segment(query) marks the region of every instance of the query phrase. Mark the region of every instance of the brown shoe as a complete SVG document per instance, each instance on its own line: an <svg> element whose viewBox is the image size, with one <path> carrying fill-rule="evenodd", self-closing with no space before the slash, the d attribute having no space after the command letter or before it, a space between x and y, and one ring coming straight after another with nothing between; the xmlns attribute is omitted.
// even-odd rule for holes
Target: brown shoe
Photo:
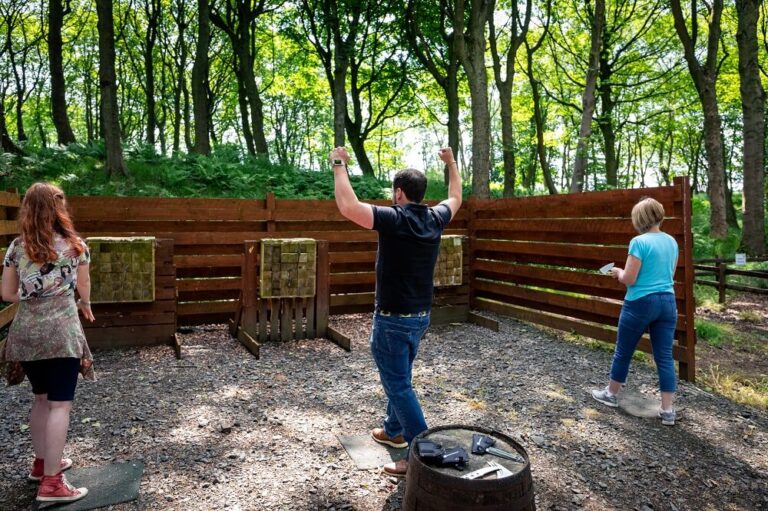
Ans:
<svg viewBox="0 0 768 511"><path fill-rule="evenodd" d="M409 446L402 435L399 435L395 437L391 437L387 435L383 428L374 428L371 432L372 438L377 442L381 444L387 445L394 448L405 448Z"/></svg>
<svg viewBox="0 0 768 511"><path fill-rule="evenodd" d="M388 475L398 478L402 478L406 476L408 465L408 461L404 459L393 462L385 464L383 467L383 472Z"/></svg>

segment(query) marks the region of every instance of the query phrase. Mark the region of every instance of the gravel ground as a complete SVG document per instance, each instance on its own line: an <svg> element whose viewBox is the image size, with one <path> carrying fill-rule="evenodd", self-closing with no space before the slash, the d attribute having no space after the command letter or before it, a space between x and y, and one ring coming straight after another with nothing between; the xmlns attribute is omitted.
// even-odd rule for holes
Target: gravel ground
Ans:
<svg viewBox="0 0 768 511"><path fill-rule="evenodd" d="M96 353L98 382L80 385L66 454L82 467L139 458L146 463L139 501L112 507L116 510L399 510L405 485L374 471L357 471L334 435L363 434L380 423L384 399L367 345L370 323L368 314L332 318L332 323L354 339L351 354L324 340L264 345L257 361L220 326L205 326L182 335L184 359L177 361L169 347ZM530 455L539 510L745 510L768 509L768 416L682 382L678 400L685 414L675 427L665 427L654 420L636 418L593 402L588 391L605 382L611 354L566 342L530 326L503 318L499 334L468 323L432 328L424 340L413 373L429 425L474 423L500 430L519 440ZM29 510L35 489L24 480L32 454L26 426L31 394L27 383L0 392L0 510ZM629 387L657 396L655 369L636 362L629 376Z"/></svg>

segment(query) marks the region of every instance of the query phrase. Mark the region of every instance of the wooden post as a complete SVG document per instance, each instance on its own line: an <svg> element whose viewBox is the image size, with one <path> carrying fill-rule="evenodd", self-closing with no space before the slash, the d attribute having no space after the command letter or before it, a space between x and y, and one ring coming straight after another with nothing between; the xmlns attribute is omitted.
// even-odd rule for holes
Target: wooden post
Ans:
<svg viewBox="0 0 768 511"><path fill-rule="evenodd" d="M266 206L268 214L267 227L267 232L276 232L276 227L275 216L276 202L275 197L273 192L268 192L266 196Z"/></svg>
<svg viewBox="0 0 768 511"><path fill-rule="evenodd" d="M718 275L717 273L718 281L719 303L723 305L726 301L726 272L727 268L725 262L718 262Z"/></svg>
<svg viewBox="0 0 768 511"><path fill-rule="evenodd" d="M686 328L684 338L679 339L685 348L686 360L678 361L680 378L695 383L695 353L696 335L694 318L695 314L695 300L693 294L693 288L695 276L695 271L693 265L692 209L690 183L687 176L674 178L674 185L680 188L681 198L683 206L683 213L684 238L683 255L685 263L684 270L685 280L684 284L685 296L685 306Z"/></svg>
<svg viewBox="0 0 768 511"><path fill-rule="evenodd" d="M242 271L242 305L243 309L241 319L242 328L252 337L258 337L257 334L258 319L257 315L258 297L257 283L258 279L257 272L259 245L259 241L245 241Z"/></svg>
<svg viewBox="0 0 768 511"><path fill-rule="evenodd" d="M469 213L468 228L468 245L469 273L468 277L469 289L469 308L471 309L476 308L475 301L475 296L476 292L474 284L475 282L475 243L477 238L476 233L476 216L475 199L471 199L465 202Z"/></svg>
<svg viewBox="0 0 768 511"><path fill-rule="evenodd" d="M316 288L316 299L315 314L316 328L315 335L318 337L325 337L327 333L330 302L330 271L329 242L326 240L317 240L317 247Z"/></svg>

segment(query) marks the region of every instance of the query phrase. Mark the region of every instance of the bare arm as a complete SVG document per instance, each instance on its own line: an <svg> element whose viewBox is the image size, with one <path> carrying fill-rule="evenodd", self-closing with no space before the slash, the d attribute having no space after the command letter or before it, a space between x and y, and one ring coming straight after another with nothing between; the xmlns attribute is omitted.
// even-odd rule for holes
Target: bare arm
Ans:
<svg viewBox="0 0 768 511"><path fill-rule="evenodd" d="M461 177L458 171L458 166L450 146L439 150L439 157L447 166L449 173L448 198L440 203L445 204L451 209L451 218L453 218L460 207L462 202L462 184Z"/></svg>
<svg viewBox="0 0 768 511"><path fill-rule="evenodd" d="M346 165L350 158L346 149L342 147L338 147L331 151L330 157L333 168L335 185L335 199L340 212L344 217L366 229L372 229L374 223L373 210L371 205L359 201L350 183L346 168ZM334 163L339 161L344 163L335 165Z"/></svg>
<svg viewBox="0 0 768 511"><path fill-rule="evenodd" d="M627 286L633 285L636 281L642 264L641 260L629 254L624 269L614 267L611 271L613 275L618 281Z"/></svg>
<svg viewBox="0 0 768 511"><path fill-rule="evenodd" d="M3 268L1 288L2 290L2 300L9 303L18 303L20 299L19 294L19 278L15 267L9 266Z"/></svg>
<svg viewBox="0 0 768 511"><path fill-rule="evenodd" d="M91 309L90 299L91 285L89 270L89 264L82 264L77 266L77 289L80 299L77 304L78 308L83 314L86 319L93 322L95 319Z"/></svg>

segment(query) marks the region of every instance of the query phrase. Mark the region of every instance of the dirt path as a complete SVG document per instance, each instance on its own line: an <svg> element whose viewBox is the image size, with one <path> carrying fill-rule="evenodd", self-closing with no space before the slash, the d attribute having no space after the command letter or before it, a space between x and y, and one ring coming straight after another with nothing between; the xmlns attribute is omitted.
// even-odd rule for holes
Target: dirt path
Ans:
<svg viewBox="0 0 768 511"><path fill-rule="evenodd" d="M353 338L353 351L348 354L326 340L264 345L261 360L256 360L220 326L201 328L184 336L184 358L178 362L167 347L97 353L99 382L80 385L67 454L82 466L139 458L147 463L139 501L114 507L115 511L140 510L399 510L404 487L374 471L357 471L334 435L363 434L380 422L384 400L367 345L369 316L350 316L331 320ZM415 381L429 424L480 424L503 431L518 439L530 453L538 510L745 510L768 509L768 416L682 382L679 402L685 409L685 418L672 428L602 407L590 398L589 390L605 382L611 354L564 342L532 327L505 319L499 334L468 324L435 328L428 333L415 367ZM21 433L32 398L27 384L0 392L0 510L28 510L35 490L24 481L31 450L28 433ZM654 395L657 380L653 368L635 363L629 377L630 387Z"/></svg>

